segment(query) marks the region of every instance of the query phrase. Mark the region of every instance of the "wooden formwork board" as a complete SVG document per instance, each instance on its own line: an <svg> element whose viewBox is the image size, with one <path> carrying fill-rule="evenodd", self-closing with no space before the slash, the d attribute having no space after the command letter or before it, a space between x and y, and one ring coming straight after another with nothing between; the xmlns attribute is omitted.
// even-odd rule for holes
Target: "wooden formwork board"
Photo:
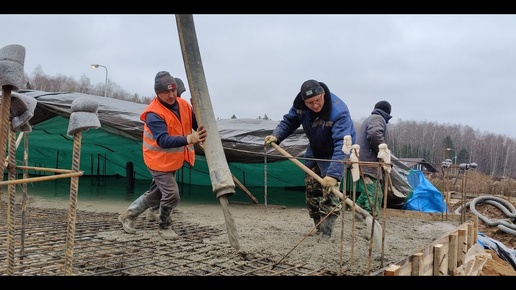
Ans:
<svg viewBox="0 0 516 290"><path fill-rule="evenodd" d="M456 274L456 269L464 263L467 250L476 243L478 219L476 216L469 216L470 220L462 224L455 229L443 235L421 250L411 255L405 259L397 263L389 265L384 272L384 276L443 276L450 275L452 276ZM425 213L411 212L413 213L401 213L404 214L416 215L422 214L431 220L436 217ZM448 218L457 218L456 215L448 215Z"/></svg>
<svg viewBox="0 0 516 290"><path fill-rule="evenodd" d="M456 214L436 213L432 213L409 210L390 209L386 209L386 217L398 217L418 219L433 221L451 221L455 222L455 221L459 222L461 218L461 215ZM474 216L469 214L468 218L472 218ZM383 218L383 211L380 216Z"/></svg>

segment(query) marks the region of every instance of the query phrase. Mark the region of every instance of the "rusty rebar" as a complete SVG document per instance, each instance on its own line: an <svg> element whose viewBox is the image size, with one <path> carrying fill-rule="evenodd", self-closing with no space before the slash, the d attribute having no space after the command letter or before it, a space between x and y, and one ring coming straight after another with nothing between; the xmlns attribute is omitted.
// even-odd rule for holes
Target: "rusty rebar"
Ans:
<svg viewBox="0 0 516 290"><path fill-rule="evenodd" d="M74 176L76 177L71 177L70 192L70 196L68 214L68 223L66 245L65 264L64 269L65 275L72 275L73 273L72 269L73 259L73 250L75 238L75 225L76 221L77 201L78 190L79 176ZM80 161L81 149L82 133L83 132L79 131L74 134L73 150L72 167L72 172L80 172Z"/></svg>
<svg viewBox="0 0 516 290"><path fill-rule="evenodd" d="M14 216L15 216L14 206L15 204L15 198L16 186L12 184L8 186L8 194L7 217L7 261L8 265L7 269L10 276L14 274L14 244L15 222ZM9 147L8 166L8 179L12 180L16 179L16 143L15 132L9 129L8 132ZM8 122L8 127L11 128L11 122Z"/></svg>

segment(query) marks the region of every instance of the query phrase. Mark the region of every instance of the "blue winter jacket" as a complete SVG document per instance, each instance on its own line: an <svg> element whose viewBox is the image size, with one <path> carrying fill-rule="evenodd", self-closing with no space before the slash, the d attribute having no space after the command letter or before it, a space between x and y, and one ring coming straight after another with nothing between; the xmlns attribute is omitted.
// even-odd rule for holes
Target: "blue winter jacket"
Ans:
<svg viewBox="0 0 516 290"><path fill-rule="evenodd" d="M305 155L305 165L310 168L314 168L316 161L321 171L321 177L330 176L340 181L342 178L344 167L343 160L348 160L349 156L346 156L342 150L343 144L343 139L345 135L351 135L353 145L356 141L356 135L352 119L347 106L341 99L332 93L324 83L319 82L325 91L325 103L321 112L315 113L306 106L299 93L294 100L293 105L277 126L272 133L277 139L277 144L279 144L296 130L301 125L309 141ZM321 160L312 160L316 159L335 160L330 162L325 162Z"/></svg>

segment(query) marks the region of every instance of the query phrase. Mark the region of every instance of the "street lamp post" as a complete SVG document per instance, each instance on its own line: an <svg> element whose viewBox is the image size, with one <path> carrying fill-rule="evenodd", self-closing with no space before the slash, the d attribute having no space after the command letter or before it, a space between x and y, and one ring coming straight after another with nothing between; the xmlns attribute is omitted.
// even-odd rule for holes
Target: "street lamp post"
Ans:
<svg viewBox="0 0 516 290"><path fill-rule="evenodd" d="M457 159L456 150L453 148L446 148L447 151L453 151L454 153L454 157L452 157L452 160L453 164L457 164Z"/></svg>
<svg viewBox="0 0 516 290"><path fill-rule="evenodd" d="M103 67L106 70L105 83L104 97L107 97L107 90L108 82L107 84L108 78L108 70L106 66L98 64L92 64L91 67L95 69L99 67Z"/></svg>

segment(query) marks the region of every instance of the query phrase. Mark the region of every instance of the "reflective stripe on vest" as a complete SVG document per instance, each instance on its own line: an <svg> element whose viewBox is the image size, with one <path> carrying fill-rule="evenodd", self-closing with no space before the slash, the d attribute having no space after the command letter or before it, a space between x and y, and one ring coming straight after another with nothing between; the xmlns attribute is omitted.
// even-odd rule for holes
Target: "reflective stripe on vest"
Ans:
<svg viewBox="0 0 516 290"><path fill-rule="evenodd" d="M174 171L182 167L185 161L192 167L195 161L195 150L193 145L184 146L173 148L163 148L158 145L148 126L144 122L143 141L142 148L144 161L147 167L153 170L160 171ZM141 116L142 121L148 112L152 112L160 116L166 122L168 130L168 134L172 136L186 136L192 132L192 125L191 121L192 115L192 109L189 103L182 99L175 99L178 103L181 118L181 122L169 109L162 105L156 97L143 112Z"/></svg>

